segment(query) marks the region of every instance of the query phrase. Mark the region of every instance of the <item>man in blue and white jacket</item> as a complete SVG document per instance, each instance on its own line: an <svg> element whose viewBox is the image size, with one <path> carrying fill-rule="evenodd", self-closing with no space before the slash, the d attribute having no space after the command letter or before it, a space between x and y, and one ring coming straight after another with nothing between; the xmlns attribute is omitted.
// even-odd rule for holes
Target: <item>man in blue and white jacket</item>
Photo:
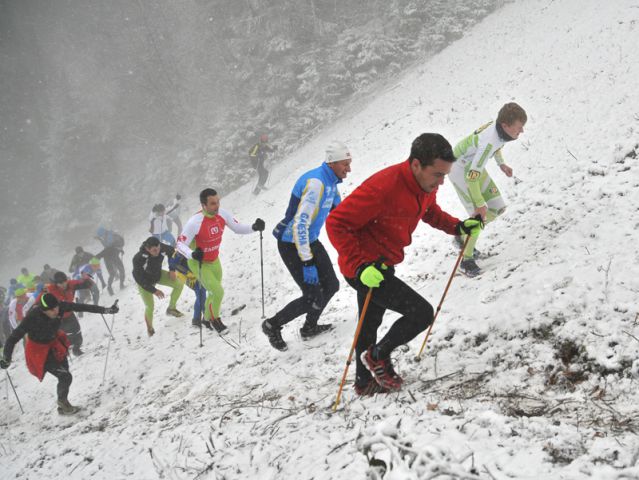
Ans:
<svg viewBox="0 0 639 480"><path fill-rule="evenodd" d="M339 290L339 282L335 274L330 258L318 238L329 212L338 205L341 199L337 187L351 170L351 155L346 145L334 140L327 148L325 161L321 166L307 172L296 181L284 219L274 228L273 233L278 241L278 249L284 263L295 281L302 290L302 296L292 301L273 316L262 323L262 329L273 347L282 351L286 350L287 346L281 335L282 326L301 315L306 313L306 320L300 331L302 339L307 339L334 328L331 324L318 324L319 317L330 299Z"/></svg>

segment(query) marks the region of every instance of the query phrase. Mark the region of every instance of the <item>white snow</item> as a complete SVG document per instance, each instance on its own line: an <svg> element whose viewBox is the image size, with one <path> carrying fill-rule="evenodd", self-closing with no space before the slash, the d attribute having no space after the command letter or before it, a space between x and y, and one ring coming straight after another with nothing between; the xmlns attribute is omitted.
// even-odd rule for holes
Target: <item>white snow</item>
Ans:
<svg viewBox="0 0 639 480"><path fill-rule="evenodd" d="M501 104L516 100L530 115L524 136L504 148L506 160L522 183L515 183L493 167L491 171L508 203L508 213L489 226L477 248L492 255L479 263L487 272L477 279L456 276L420 363L413 360L424 337L395 352L394 360L405 380L405 388L397 394L361 399L352 394L353 365L338 413L331 411L356 324L355 294L345 283L325 311L324 320L338 325L334 332L304 343L298 335L301 319L284 327L288 352L274 351L261 331L259 237L239 236L227 231L222 248L225 291L223 318L230 328L229 344L205 330L203 349L189 319L165 318L166 299L156 306L155 337L146 338L142 303L132 283L118 295L122 311L116 318L105 384L101 384L108 337L99 315L82 318L87 354L72 362L71 402L86 406L79 417L59 417L54 409L55 379L47 375L41 386L26 370L19 345L10 371L26 412L22 416L9 389L1 405L0 478L337 479L382 478L378 470L370 470L367 455L387 463L386 479L465 478L504 479L639 479L638 399L639 345L637 251L638 159L625 156L639 144L639 3L635 0L604 2L589 0L520 0L506 5L432 59L415 67L365 105L350 105L350 112L273 170L268 191L254 198L249 185L222 199L223 206L247 223L259 216L268 221L263 243L266 314L271 316L299 293L279 258L270 230L282 217L296 176L322 162L324 146L332 139L345 140L354 155L353 172L341 189L346 195L377 169L406 159L412 139L424 131L440 132L454 143L494 117ZM421 224L397 274L437 306L457 255L448 236ZM463 211L449 183L438 194L443 208L463 218ZM127 236L128 255L145 237L143 227ZM193 296L186 287L177 307L190 312ZM201 184L194 179L190 205L195 208ZM237 316L227 316L231 309L245 302L249 306ZM398 315L387 313L384 328ZM334 251L325 236L321 238L334 258Z"/></svg>

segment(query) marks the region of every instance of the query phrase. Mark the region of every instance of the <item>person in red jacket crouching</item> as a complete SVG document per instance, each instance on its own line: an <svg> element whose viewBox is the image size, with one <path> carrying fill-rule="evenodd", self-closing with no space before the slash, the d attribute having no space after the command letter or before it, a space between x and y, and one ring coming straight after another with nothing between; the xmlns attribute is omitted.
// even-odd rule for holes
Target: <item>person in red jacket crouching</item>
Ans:
<svg viewBox="0 0 639 480"><path fill-rule="evenodd" d="M89 289L95 284L91 278L84 278L80 280L70 280L64 272L56 272L54 275L54 282L46 286L46 291L54 295L58 301L70 303L74 301L77 291L83 289ZM77 356L84 354L81 348L83 342L83 338L80 324L76 316L73 312L79 310L68 310L63 313L61 328L66 334L72 346L72 353Z"/></svg>
<svg viewBox="0 0 639 480"><path fill-rule="evenodd" d="M482 228L481 221L473 218L462 221L443 211L436 202L437 190L450 170L455 159L450 143L440 134L425 133L414 139L408 160L386 168L369 177L331 212L326 223L328 237L337 251L340 270L351 287L356 290L360 315L368 291L372 288L372 295L356 345L356 379L354 387L358 396L400 390L403 380L393 369L390 357L393 350L413 339L433 322L434 309L429 302L394 275L394 266L404 261L404 247L410 245L412 234L420 220L450 235L467 234L477 236ZM390 328L387 334L378 342L377 332L387 308L402 315Z"/></svg>
<svg viewBox="0 0 639 480"><path fill-rule="evenodd" d="M26 363L29 371L41 381L47 372L58 378L57 393L58 398L57 405L59 414L74 414L80 409L70 404L67 397L72 379L67 358L70 343L61 327L65 312L76 311L107 314L116 314L119 310L116 304L110 307L105 307L94 305L72 303L60 301L51 293L45 293L38 302L29 312L7 339L0 364L0 368L6 369L10 364L13 351L16 343L28 334L25 350Z"/></svg>

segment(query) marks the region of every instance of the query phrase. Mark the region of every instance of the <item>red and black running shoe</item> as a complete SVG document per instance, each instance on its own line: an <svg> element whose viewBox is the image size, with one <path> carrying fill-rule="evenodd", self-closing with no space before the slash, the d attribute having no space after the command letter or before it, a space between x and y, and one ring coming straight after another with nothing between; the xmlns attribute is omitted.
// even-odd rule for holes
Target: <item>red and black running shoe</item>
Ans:
<svg viewBox="0 0 639 480"><path fill-rule="evenodd" d="M390 358L375 360L372 355L372 346L361 354L361 359L366 368L370 371L376 381L381 387L390 391L395 391L400 390L403 380L393 369Z"/></svg>

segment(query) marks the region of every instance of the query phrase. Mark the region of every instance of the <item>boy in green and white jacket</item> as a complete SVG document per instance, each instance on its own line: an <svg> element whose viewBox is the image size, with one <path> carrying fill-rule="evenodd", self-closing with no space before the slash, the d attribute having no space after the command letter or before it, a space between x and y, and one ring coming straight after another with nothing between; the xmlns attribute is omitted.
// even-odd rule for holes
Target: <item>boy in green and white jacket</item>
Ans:
<svg viewBox="0 0 639 480"><path fill-rule="evenodd" d="M487 161L494 157L497 164L507 177L512 177L514 171L505 162L501 152L503 146L508 142L517 139L522 132L527 119L526 111L515 103L507 103L500 109L496 122L490 122L479 128L472 134L460 141L454 148L454 154L457 160L450 171L449 177L462 203L470 216L480 215L485 223L491 222L505 211L506 206L496 185L486 170ZM479 275L481 271L474 260L474 251L478 236L469 240L468 245L464 252L464 257L460 265L462 272L472 277ZM462 236L456 238L458 245L462 246L466 239Z"/></svg>

